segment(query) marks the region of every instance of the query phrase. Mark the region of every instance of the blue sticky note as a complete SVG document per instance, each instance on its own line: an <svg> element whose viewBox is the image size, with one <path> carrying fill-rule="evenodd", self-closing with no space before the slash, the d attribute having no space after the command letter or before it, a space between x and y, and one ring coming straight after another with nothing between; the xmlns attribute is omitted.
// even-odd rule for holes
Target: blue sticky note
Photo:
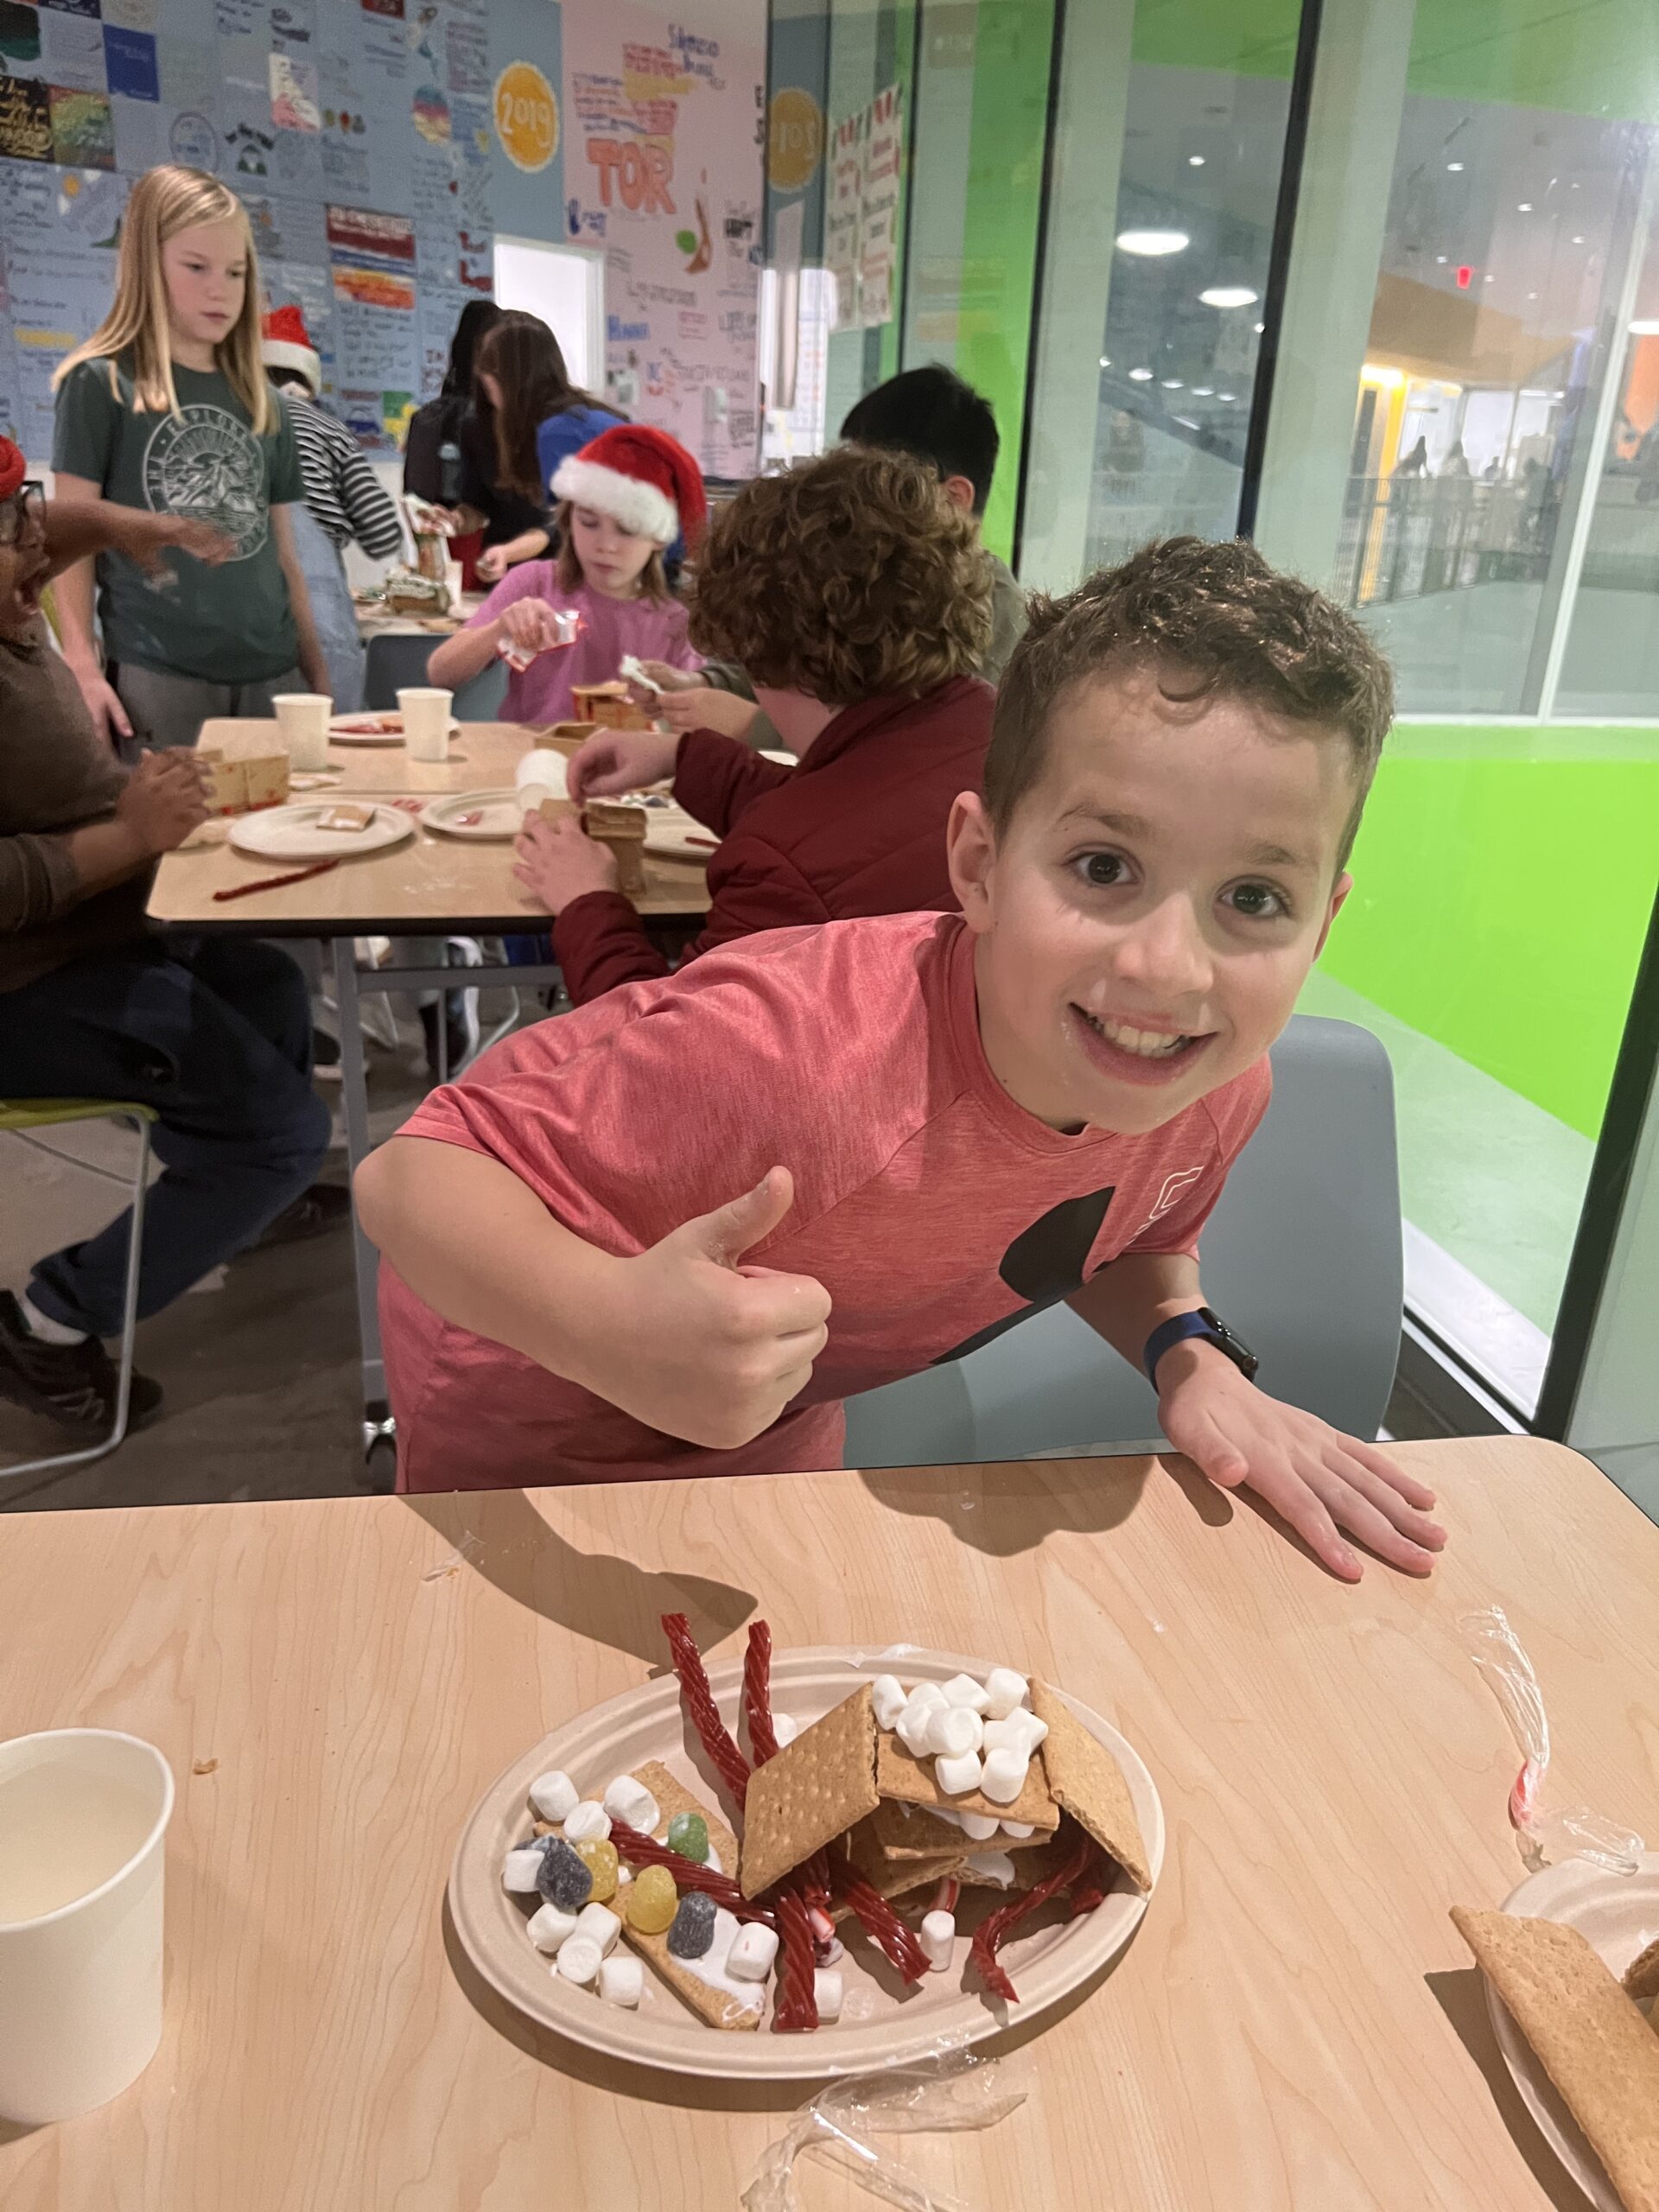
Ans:
<svg viewBox="0 0 1659 2212"><path fill-rule="evenodd" d="M131 30L107 22L102 26L109 92L136 99L156 101L160 96L156 41L154 34Z"/></svg>

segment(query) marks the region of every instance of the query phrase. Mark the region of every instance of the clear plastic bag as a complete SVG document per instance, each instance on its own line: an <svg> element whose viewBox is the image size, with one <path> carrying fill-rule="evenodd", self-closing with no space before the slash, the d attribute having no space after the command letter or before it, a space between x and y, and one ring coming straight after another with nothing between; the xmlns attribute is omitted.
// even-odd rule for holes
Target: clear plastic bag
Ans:
<svg viewBox="0 0 1659 2212"><path fill-rule="evenodd" d="M1619 1875L1637 1873L1643 1840L1584 1806L1547 1811L1541 1802L1550 1758L1550 1738L1543 1697L1532 1663L1500 1608L1493 1607L1465 1616L1459 1624L1471 1657L1494 1693L1523 1761L1510 1795L1509 1815L1529 1871L1577 1855Z"/></svg>
<svg viewBox="0 0 1659 2212"><path fill-rule="evenodd" d="M793 2168L798 2157L812 2150L854 2175L869 2194L906 2212L973 2212L958 2196L923 2183L900 2160L870 2139L874 2136L979 2130L993 2126L1017 2109L1029 2094L1024 2064L1019 2057L982 2058L958 2044L944 2042L932 2055L908 2068L842 2077L828 2085L797 2113L785 2135L768 2147L742 2200L745 2212L800 2212Z"/></svg>

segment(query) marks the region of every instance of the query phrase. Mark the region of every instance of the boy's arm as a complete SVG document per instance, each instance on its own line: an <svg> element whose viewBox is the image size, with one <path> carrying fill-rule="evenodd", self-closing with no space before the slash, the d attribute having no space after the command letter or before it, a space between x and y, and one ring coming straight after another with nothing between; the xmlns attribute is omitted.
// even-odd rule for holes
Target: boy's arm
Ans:
<svg viewBox="0 0 1659 2212"><path fill-rule="evenodd" d="M705 729L688 730L681 741L676 761L673 795L677 803L721 838L728 836L744 810L757 798L790 780L796 768L766 760L742 741Z"/></svg>
<svg viewBox="0 0 1659 2212"><path fill-rule="evenodd" d="M368 1156L353 1179L359 1217L365 1232L412 1290L448 1321L505 1345L664 1433L714 1449L734 1449L763 1432L804 1386L827 1337L828 1294L812 1279L739 1266L743 1254L774 1230L793 1204L789 1171L773 1167L752 1192L681 1226L638 1255L620 1258L590 1245L558 1223L531 1189L499 1160L457 1145L400 1135Z"/></svg>
<svg viewBox="0 0 1659 2212"><path fill-rule="evenodd" d="M1435 1497L1375 1447L1341 1434L1313 1414L1277 1401L1256 1387L1214 1344L1195 1338L1179 1343L1159 1359L1156 1378L1160 1425L1172 1444L1221 1488L1249 1487L1293 1529L1331 1571L1347 1580L1359 1579L1361 1562L1339 1533L1345 1530L1389 1562L1413 1573L1427 1574L1446 1536L1428 1516ZM1137 1370L1147 1339L1159 1323L1204 1303L1197 1261L1188 1254L1130 1252L1110 1262L1066 1302Z"/></svg>
<svg viewBox="0 0 1659 2212"><path fill-rule="evenodd" d="M308 588L299 557L286 505L273 505L270 509L270 524L288 591L296 635L299 667L314 693L328 695L333 681L315 626Z"/></svg>

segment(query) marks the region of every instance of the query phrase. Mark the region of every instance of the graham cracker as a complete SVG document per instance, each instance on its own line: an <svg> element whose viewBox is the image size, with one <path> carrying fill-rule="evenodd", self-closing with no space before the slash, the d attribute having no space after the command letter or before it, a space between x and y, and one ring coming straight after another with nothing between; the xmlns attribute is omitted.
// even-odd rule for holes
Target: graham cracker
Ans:
<svg viewBox="0 0 1659 2212"><path fill-rule="evenodd" d="M746 2010L726 1993L702 1980L667 1949L667 1930L651 1935L632 1928L614 1898L610 1903L622 1920L622 1937L647 1961L658 1974L702 2020L715 2029L741 2031L758 2030L764 2013L764 1985L756 1985L760 2002ZM670 1821L679 1813L696 1813L705 1820L711 1845L723 1872L732 1875L738 1862L738 1842L730 1829L658 1762L647 1762L633 1770L633 1777L650 1791L658 1806L659 1818L653 1834L664 1842ZM563 1834L563 1825L536 1821L537 1833Z"/></svg>
<svg viewBox="0 0 1659 2212"><path fill-rule="evenodd" d="M876 1783L881 1797L926 1807L945 1806L962 1812L1014 1821L1051 1834L1058 1827L1059 1811L1039 1758L1033 1757L1021 1795L1010 1804L998 1804L976 1789L950 1796L938 1785L932 1758L918 1758L894 1735L883 1730L877 1747Z"/></svg>
<svg viewBox="0 0 1659 2212"><path fill-rule="evenodd" d="M1058 1695L1046 1685L1033 1679L1030 1691L1033 1710L1049 1727L1039 1754L1056 1801L1126 1871L1142 1894L1151 1891L1152 1876L1136 1815L1123 1773L1110 1752L1077 1721Z"/></svg>
<svg viewBox="0 0 1659 2212"><path fill-rule="evenodd" d="M1626 1994L1640 2006L1651 2006L1659 1996L1659 1939L1656 1939L1643 1950L1626 1970L1622 1985Z"/></svg>
<svg viewBox="0 0 1659 2212"><path fill-rule="evenodd" d="M896 1863L885 1857L877 1840L870 1818L861 1821L845 1840L844 1849L852 1865L883 1899L896 1899L960 1872L960 1854L946 1853ZM849 1916L852 1909L843 1902L831 1906L832 1917L840 1922Z"/></svg>
<svg viewBox="0 0 1659 2212"><path fill-rule="evenodd" d="M240 763L245 779L246 804L250 811L285 804L289 797L289 760L285 751L270 755L246 758Z"/></svg>
<svg viewBox="0 0 1659 2212"><path fill-rule="evenodd" d="M1580 1930L1559 1923L1453 1906L1450 1916L1596 2152L1628 2212L1659 2212L1659 2039Z"/></svg>
<svg viewBox="0 0 1659 2212"><path fill-rule="evenodd" d="M645 892L644 847L647 827L645 811L642 807L592 800L582 806L581 820L583 831L591 840L606 845L614 855L618 868L619 887L625 895L638 896Z"/></svg>
<svg viewBox="0 0 1659 2212"><path fill-rule="evenodd" d="M895 1863L956 1853L995 1849L1018 1852L1042 1846L1049 1838L1040 1830L1027 1839L1016 1839L1000 1834L979 1844L950 1822L937 1818L927 1808L885 1798L870 1820L874 1836L887 1860Z"/></svg>
<svg viewBox="0 0 1659 2212"><path fill-rule="evenodd" d="M1015 1879L1007 1888L974 1871L970 1859L982 1853L1007 1849L1006 1840L995 1840L974 1849L963 1864L959 1876L964 1886L997 1891L1010 1898L1039 1885L1063 1865L1072 1853L1077 1840L1076 1828L1064 1826L1061 1834L1033 1840L1039 1847L1014 1859Z"/></svg>
<svg viewBox="0 0 1659 2212"><path fill-rule="evenodd" d="M868 1682L756 1770L748 1783L741 1878L745 1895L757 1897L818 1850L832 1842L875 1809L880 1796L874 1779L876 1727Z"/></svg>
<svg viewBox="0 0 1659 2212"><path fill-rule="evenodd" d="M615 679L603 683L570 688L575 718L613 729L650 729L654 727L652 715L632 702L626 683Z"/></svg>

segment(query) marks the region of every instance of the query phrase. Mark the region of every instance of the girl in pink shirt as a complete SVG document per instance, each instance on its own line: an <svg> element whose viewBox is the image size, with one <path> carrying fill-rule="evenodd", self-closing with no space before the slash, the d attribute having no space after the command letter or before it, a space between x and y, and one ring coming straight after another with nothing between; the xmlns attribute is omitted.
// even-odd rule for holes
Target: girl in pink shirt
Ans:
<svg viewBox="0 0 1659 2212"><path fill-rule="evenodd" d="M687 613L670 590L663 566L663 551L681 536L694 545L707 512L700 472L691 454L667 434L639 425L614 425L563 463L553 478L561 550L556 558L524 562L513 567L466 626L432 653L428 680L455 690L486 668L503 640L534 658L510 674L501 719L542 724L571 718L573 686L611 681L626 655L664 660L677 669L696 670L702 661L687 642ZM575 645L560 645L557 613L575 610L581 625Z"/></svg>

